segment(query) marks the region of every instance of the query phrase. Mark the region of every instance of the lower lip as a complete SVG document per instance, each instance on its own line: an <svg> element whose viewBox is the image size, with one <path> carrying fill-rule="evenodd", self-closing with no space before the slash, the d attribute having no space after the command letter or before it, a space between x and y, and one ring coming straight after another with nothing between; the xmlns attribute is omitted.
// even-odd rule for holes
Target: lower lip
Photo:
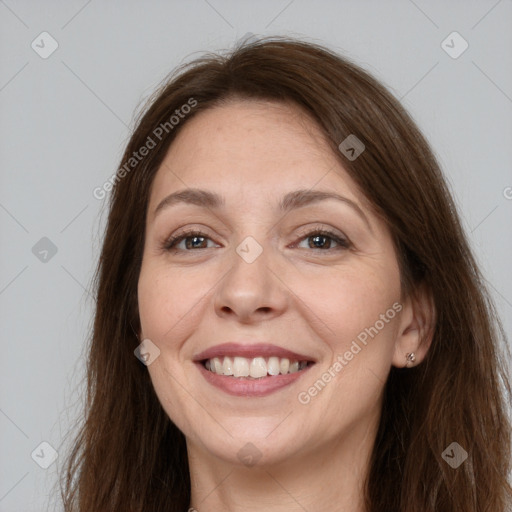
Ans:
<svg viewBox="0 0 512 512"><path fill-rule="evenodd" d="M209 383L227 393L234 396L261 397L269 395L295 382L309 370L312 365L301 370L290 374L264 377L256 379L245 377L236 377L219 375L208 370L204 367L202 363L196 363L203 376Z"/></svg>

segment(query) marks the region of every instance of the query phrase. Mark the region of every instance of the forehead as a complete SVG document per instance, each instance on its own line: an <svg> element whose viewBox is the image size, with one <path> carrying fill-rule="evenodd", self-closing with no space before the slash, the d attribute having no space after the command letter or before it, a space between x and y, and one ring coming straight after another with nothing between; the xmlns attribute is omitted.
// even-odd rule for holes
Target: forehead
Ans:
<svg viewBox="0 0 512 512"><path fill-rule="evenodd" d="M353 199L362 199L355 184L349 176L325 139L324 133L314 120L297 106L281 103L249 100L236 101L206 110L198 114L184 125L173 142L154 179L150 203L154 204L171 192L188 187L208 188L225 196L236 195L240 197L279 197L293 189L325 188L341 192Z"/></svg>

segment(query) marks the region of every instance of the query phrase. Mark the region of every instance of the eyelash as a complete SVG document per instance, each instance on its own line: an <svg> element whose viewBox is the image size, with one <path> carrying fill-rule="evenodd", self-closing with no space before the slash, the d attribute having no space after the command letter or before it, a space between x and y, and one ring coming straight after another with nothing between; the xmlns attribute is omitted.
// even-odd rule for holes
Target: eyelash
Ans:
<svg viewBox="0 0 512 512"><path fill-rule="evenodd" d="M303 234L299 240L300 242L315 235L330 238L339 245L337 247L326 249L319 248L310 250L316 250L326 252L336 250L345 250L351 247L351 243L346 239L341 237L336 233L332 231L323 229L316 229ZM194 249L190 250L186 249L174 249L175 245L176 245L183 240L190 237L198 237L210 239L208 235L202 232L195 230L188 230L170 238L165 241L162 248L165 250L170 252L174 250L176 252L180 251L189 252L200 250L204 250L205 248Z"/></svg>

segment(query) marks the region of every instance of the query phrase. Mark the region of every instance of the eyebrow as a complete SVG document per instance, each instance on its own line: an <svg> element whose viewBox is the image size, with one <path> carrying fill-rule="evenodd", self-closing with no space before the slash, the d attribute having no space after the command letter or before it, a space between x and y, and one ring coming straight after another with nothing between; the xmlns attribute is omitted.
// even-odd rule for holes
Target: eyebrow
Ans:
<svg viewBox="0 0 512 512"><path fill-rule="evenodd" d="M348 205L359 214L371 230L371 227L367 217L359 205L351 200L334 192L304 189L300 189L288 193L282 198L278 206L280 211L285 214L295 209L303 207L329 199L340 201ZM163 210L168 208L176 204L189 204L214 210L221 209L225 204L224 198L218 194L206 190L194 188L190 188L175 192L167 196L158 204L153 213L153 217Z"/></svg>

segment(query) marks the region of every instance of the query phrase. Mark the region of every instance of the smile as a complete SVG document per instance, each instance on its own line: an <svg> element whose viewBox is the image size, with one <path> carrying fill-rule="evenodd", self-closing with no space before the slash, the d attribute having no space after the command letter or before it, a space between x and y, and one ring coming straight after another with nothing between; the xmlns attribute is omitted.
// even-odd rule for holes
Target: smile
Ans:
<svg viewBox="0 0 512 512"><path fill-rule="evenodd" d="M268 395L290 385L305 374L315 363L315 359L273 345L262 344L227 343L210 348L193 358L198 369L207 382L226 393L237 396L260 397Z"/></svg>

